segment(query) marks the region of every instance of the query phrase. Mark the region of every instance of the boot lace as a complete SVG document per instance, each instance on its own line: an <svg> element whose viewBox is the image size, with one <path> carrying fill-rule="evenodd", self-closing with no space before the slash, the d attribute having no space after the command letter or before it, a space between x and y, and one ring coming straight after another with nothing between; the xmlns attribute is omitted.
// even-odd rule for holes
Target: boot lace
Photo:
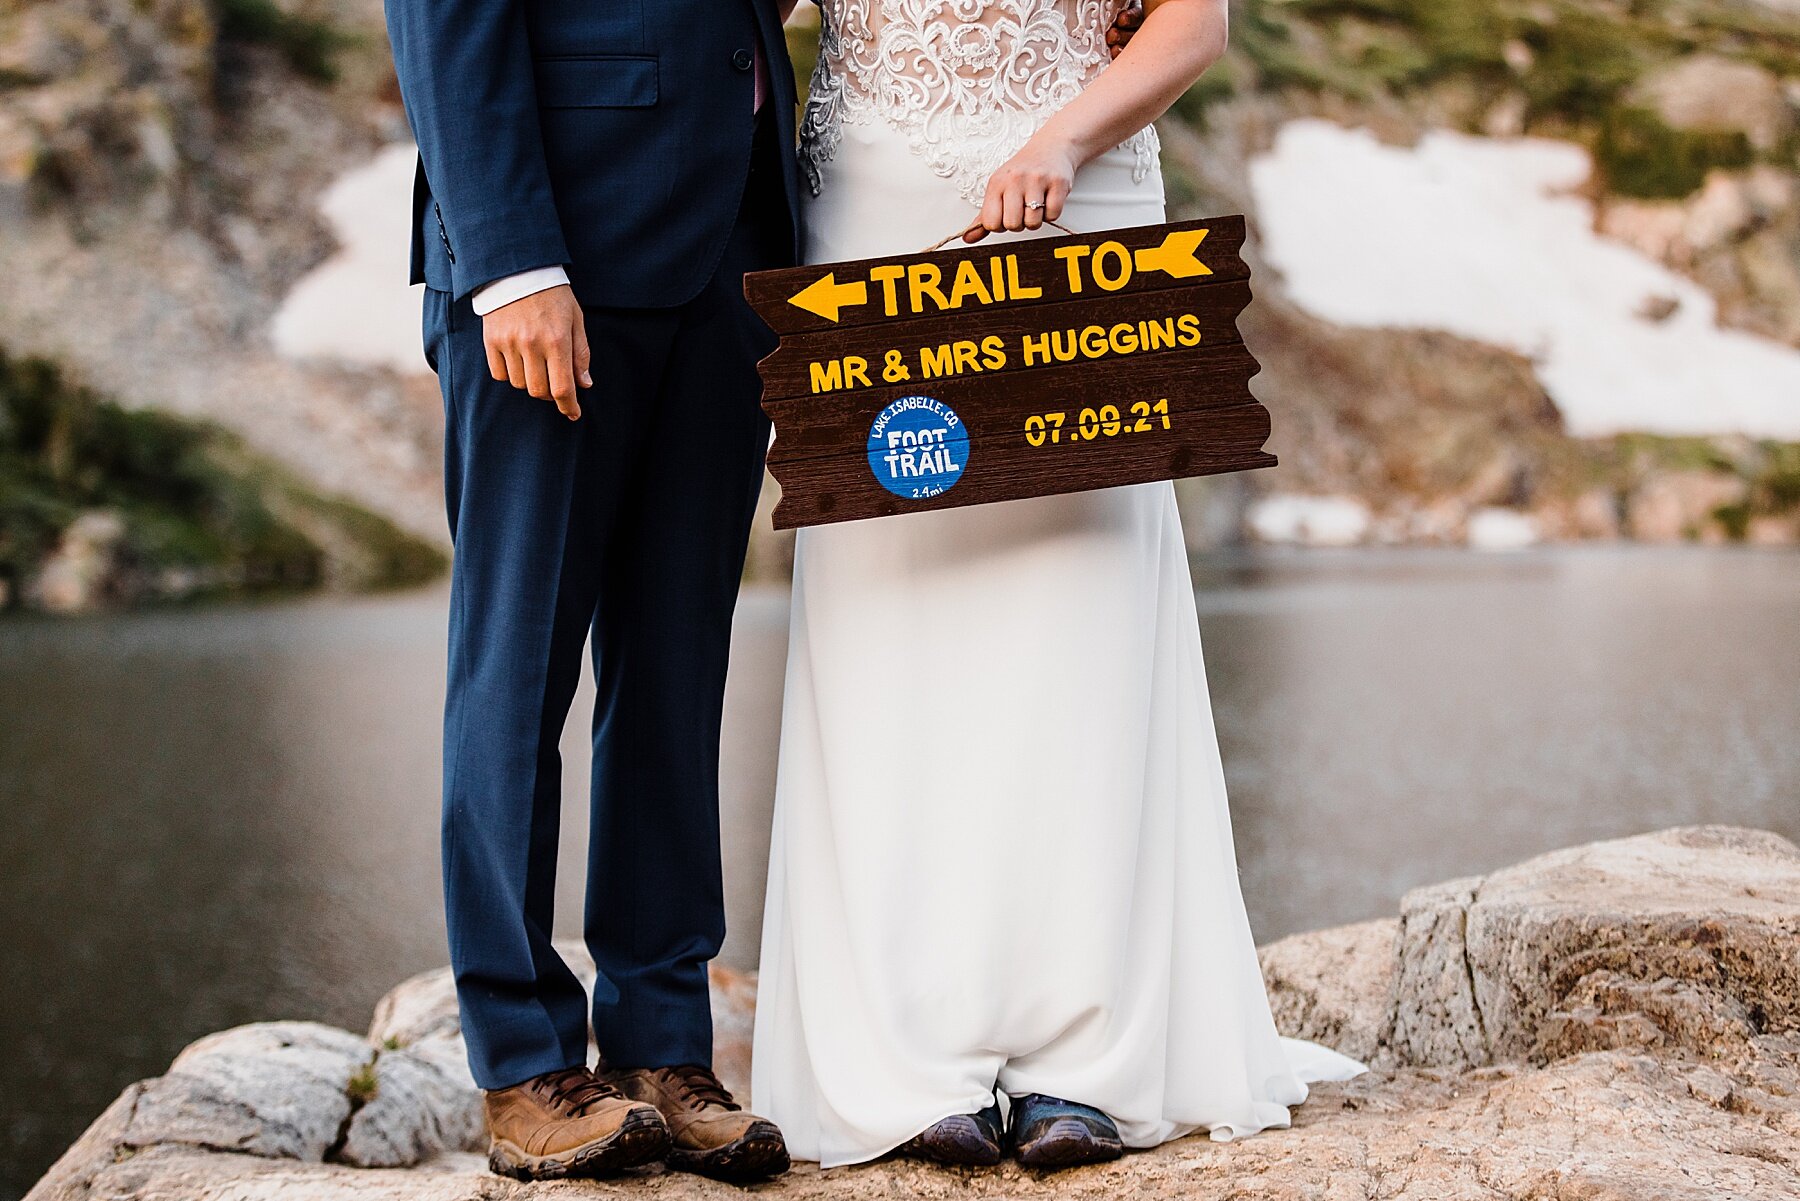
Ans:
<svg viewBox="0 0 1800 1201"><path fill-rule="evenodd" d="M708 1107L736 1111L741 1108L710 1068L695 1063L660 1070L661 1074L676 1087L682 1098L696 1107Z"/></svg>
<svg viewBox="0 0 1800 1201"><path fill-rule="evenodd" d="M565 1069L539 1078L540 1089L545 1090L549 1104L575 1117L586 1116L588 1112L603 1101L619 1099L624 1096L618 1088L583 1066Z"/></svg>

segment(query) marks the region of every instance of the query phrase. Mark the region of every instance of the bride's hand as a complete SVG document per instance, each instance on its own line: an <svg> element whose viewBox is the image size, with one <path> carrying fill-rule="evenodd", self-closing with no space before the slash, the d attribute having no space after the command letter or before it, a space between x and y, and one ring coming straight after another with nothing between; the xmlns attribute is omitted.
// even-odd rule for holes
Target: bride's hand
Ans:
<svg viewBox="0 0 1800 1201"><path fill-rule="evenodd" d="M966 243L978 242L991 232L1039 229L1045 222L1059 220L1078 164L1072 149L1039 133L990 177L979 218L962 237Z"/></svg>

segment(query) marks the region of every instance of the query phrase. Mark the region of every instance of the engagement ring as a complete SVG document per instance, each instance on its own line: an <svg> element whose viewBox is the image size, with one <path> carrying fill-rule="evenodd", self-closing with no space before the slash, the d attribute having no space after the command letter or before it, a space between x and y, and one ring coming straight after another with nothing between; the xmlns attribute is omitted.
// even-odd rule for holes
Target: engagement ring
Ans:
<svg viewBox="0 0 1800 1201"><path fill-rule="evenodd" d="M1027 201L1024 207L1027 209L1043 209L1047 206L1045 201Z"/></svg>

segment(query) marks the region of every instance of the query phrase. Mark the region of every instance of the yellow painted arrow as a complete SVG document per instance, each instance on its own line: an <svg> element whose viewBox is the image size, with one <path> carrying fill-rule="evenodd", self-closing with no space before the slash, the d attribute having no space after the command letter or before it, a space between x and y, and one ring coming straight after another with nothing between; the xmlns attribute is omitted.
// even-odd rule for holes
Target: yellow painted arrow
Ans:
<svg viewBox="0 0 1800 1201"><path fill-rule="evenodd" d="M1212 274L1211 270L1198 260L1196 252L1209 231L1204 229L1180 231L1169 233L1159 247L1138 249L1134 255L1135 266L1140 271L1159 270L1178 280Z"/></svg>
<svg viewBox="0 0 1800 1201"><path fill-rule="evenodd" d="M789 298L788 303L833 322L839 321L840 308L867 303L868 294L867 284L861 281L838 284L835 280L835 273L829 273Z"/></svg>

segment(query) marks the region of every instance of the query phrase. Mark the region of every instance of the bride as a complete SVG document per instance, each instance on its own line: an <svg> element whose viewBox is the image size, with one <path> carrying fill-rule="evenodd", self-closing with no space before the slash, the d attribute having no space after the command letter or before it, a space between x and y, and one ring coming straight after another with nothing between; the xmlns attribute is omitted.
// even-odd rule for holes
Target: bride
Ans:
<svg viewBox="0 0 1800 1201"><path fill-rule="evenodd" d="M1353 1075L1361 1066L1322 1048L1277 1038L1241 897L1193 597L1172 484L1167 482L804 529L799 535L752 1086L757 1106L784 1128L795 1154L833 1167L896 1150L951 1163L994 1164L1008 1146L1029 1166L1087 1163L1205 1129L1221 1140L1284 1124L1309 1080ZM806 213L810 262L910 253L949 234L1048 237L1052 220L1082 233L1165 220L1154 120L1220 55L1226 43L1226 0L1152 0L1128 49L1110 66L1106 38L1124 0L822 0L821 52L804 121L802 154L815 193Z"/></svg>

